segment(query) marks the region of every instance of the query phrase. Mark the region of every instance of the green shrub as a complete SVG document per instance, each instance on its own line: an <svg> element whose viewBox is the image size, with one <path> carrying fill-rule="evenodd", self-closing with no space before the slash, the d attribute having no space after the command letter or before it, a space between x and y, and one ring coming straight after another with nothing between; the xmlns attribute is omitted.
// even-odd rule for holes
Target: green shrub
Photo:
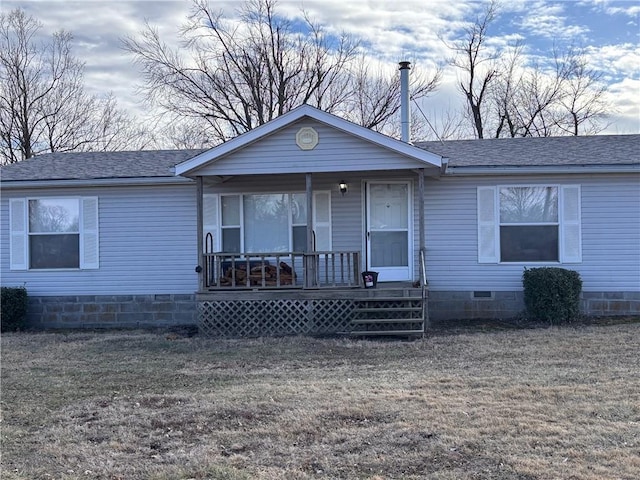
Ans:
<svg viewBox="0 0 640 480"><path fill-rule="evenodd" d="M0 329L2 332L19 330L24 328L26 324L27 306L27 292L25 287L0 287Z"/></svg>
<svg viewBox="0 0 640 480"><path fill-rule="evenodd" d="M578 318L580 311L580 296L582 288L582 281L578 272L555 267L540 267L542 268L525 269L523 276L524 298L527 314L530 318L547 321L551 323L568 323Z"/></svg>

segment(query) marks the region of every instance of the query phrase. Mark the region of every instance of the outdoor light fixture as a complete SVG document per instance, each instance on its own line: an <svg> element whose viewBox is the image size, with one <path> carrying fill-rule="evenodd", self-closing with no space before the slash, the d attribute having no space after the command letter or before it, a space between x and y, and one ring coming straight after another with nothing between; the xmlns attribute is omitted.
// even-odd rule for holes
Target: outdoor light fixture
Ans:
<svg viewBox="0 0 640 480"><path fill-rule="evenodd" d="M339 183L339 187L340 191L342 194L343 196L347 191L348 187L346 182L344 180Z"/></svg>

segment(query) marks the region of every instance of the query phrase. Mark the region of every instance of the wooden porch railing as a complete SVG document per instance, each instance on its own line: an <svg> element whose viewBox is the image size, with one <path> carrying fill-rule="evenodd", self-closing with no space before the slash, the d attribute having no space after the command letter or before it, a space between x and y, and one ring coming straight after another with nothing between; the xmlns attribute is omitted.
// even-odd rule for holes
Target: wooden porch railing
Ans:
<svg viewBox="0 0 640 480"><path fill-rule="evenodd" d="M203 286L208 290L236 288L322 288L359 287L361 283L360 262L360 251L326 251L309 253L299 252L274 252L237 254L227 253L203 253Z"/></svg>

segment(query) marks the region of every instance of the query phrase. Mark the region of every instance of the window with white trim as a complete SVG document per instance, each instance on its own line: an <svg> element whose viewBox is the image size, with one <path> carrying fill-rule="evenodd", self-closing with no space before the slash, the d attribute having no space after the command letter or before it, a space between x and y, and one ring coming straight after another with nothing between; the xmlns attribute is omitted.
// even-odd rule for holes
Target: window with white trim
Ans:
<svg viewBox="0 0 640 480"><path fill-rule="evenodd" d="M480 263L576 263L581 262L580 191L580 187L573 185L518 185L512 186L478 187L478 259Z"/></svg>
<svg viewBox="0 0 640 480"><path fill-rule="evenodd" d="M94 197L49 197L45 198L10 199L10 220L11 240L10 244L11 270L29 269L33 270L46 269L93 269L99 267L98 252L98 199Z"/></svg>
<svg viewBox="0 0 640 480"><path fill-rule="evenodd" d="M305 193L272 193L268 194L234 194L230 195L204 194L203 205L204 245L205 251L214 252L220 251L225 253L303 252L307 250L307 201ZM330 197L330 192L318 191L313 194L313 212L314 248L319 251L331 250Z"/></svg>

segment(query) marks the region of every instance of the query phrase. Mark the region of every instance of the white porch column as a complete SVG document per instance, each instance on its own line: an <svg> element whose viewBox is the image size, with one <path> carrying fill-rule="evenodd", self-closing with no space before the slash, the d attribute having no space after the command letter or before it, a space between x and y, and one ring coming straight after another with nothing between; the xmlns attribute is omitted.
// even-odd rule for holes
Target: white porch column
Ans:
<svg viewBox="0 0 640 480"><path fill-rule="evenodd" d="M425 227L426 223L425 218L425 176L424 169L422 168L418 170L418 192L419 200L418 204L419 214L419 247L422 252L426 247L426 242Z"/></svg>
<svg viewBox="0 0 640 480"><path fill-rule="evenodd" d="M205 267L203 253L204 249L203 240L204 235L203 234L203 214L204 194L203 177L199 175L196 180L197 182L197 192L196 196L197 208L197 260L196 265L200 266L198 273L198 279L199 291L204 291L205 285L205 281L204 272L208 270Z"/></svg>
<svg viewBox="0 0 640 480"><path fill-rule="evenodd" d="M307 235L307 242L306 246L307 253L312 253L314 250L313 227L313 190L312 173L306 173L306 211L307 227L306 231ZM315 264L314 257L309 255L305 257L305 287L313 287L315 284Z"/></svg>

